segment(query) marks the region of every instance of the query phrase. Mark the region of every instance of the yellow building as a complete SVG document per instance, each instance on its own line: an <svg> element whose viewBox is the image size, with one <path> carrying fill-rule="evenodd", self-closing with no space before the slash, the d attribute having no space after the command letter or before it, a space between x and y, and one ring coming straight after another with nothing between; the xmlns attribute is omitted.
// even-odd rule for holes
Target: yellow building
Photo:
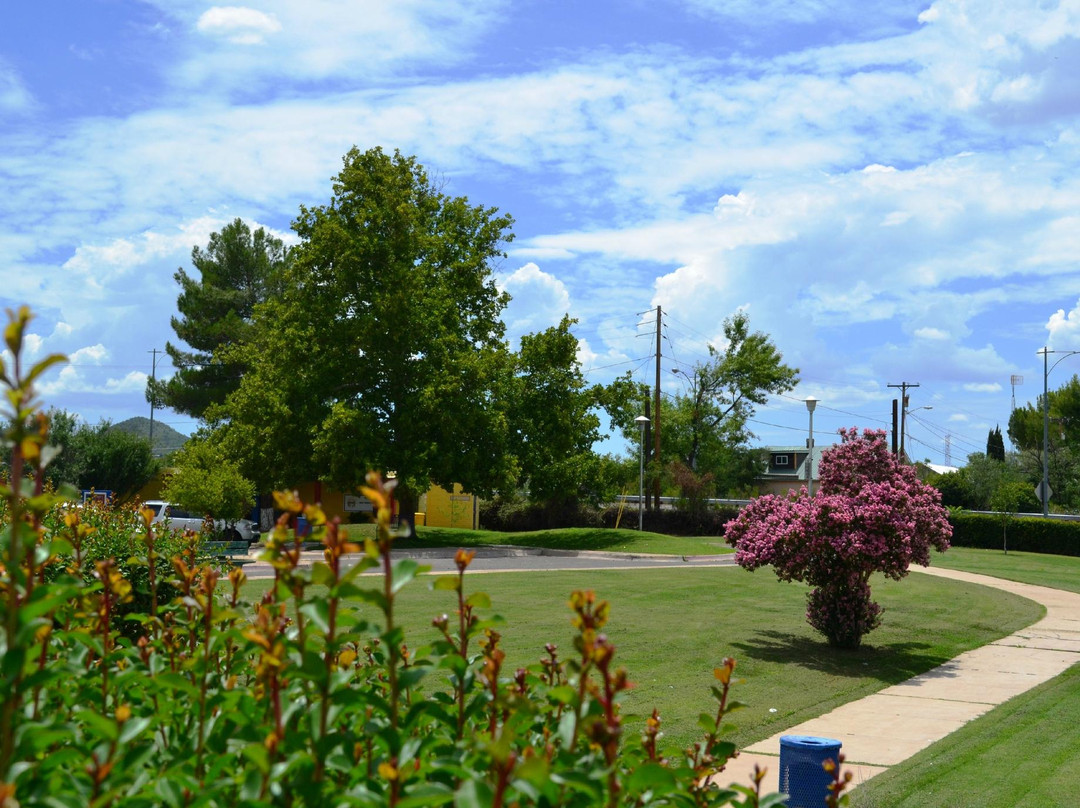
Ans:
<svg viewBox="0 0 1080 808"><path fill-rule="evenodd" d="M417 518L417 524L425 524L434 527L463 528L477 529L479 509L477 498L464 492L460 485L455 484L451 493L438 486L434 486L420 498L420 509L424 514L424 522Z"/></svg>
<svg viewBox="0 0 1080 808"><path fill-rule="evenodd" d="M478 502L475 496L465 493L459 485L455 485L451 493L438 486L432 486L428 492L420 496L419 509L415 524L437 527L478 528ZM310 482L298 486L299 497L305 502L320 502L328 518L340 517L343 522L362 521L362 514L371 514L372 506L369 500L358 494L351 494L337 491L319 482Z"/></svg>

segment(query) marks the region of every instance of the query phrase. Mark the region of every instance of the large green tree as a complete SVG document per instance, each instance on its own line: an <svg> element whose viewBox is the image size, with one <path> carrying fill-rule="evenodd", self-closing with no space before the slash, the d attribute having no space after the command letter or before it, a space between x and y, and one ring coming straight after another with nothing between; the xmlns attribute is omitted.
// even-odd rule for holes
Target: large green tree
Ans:
<svg viewBox="0 0 1080 808"><path fill-rule="evenodd" d="M243 220L238 218L212 235L205 250L195 246L192 252L192 264L199 274L195 278L181 268L173 275L181 290L176 303L180 317L173 317L171 323L176 335L187 347L166 343L166 351L176 369L175 374L167 379L148 380L147 399L155 405L202 418L210 405L222 403L227 395L238 387L245 366L235 358L224 360L225 349L242 343L249 336L255 306L280 293L282 271L288 262L288 251L281 240L259 228L253 232Z"/></svg>
<svg viewBox="0 0 1080 808"><path fill-rule="evenodd" d="M501 316L508 298L496 288L492 271L510 235L511 217L442 193L414 157L353 149L346 155L328 204L302 210L292 226L301 239L283 276L283 294L255 307L253 335L224 355L248 368L235 392L212 414L222 429L220 437L260 489L314 477L349 490L372 468L397 474L402 513L411 513L417 493L433 482L448 485L456 482L477 493L488 492L507 478L505 416L496 404L495 387L506 365Z"/></svg>
<svg viewBox="0 0 1080 808"><path fill-rule="evenodd" d="M1074 376L1061 387L1050 391L1047 399L1049 420L1048 429L1048 470L1053 503L1063 507L1074 508L1080 506L1080 378ZM1035 403L1016 408L1009 417L1008 432L1010 440L1018 450L1018 463L1028 481L1037 486L1042 480L1042 460L1044 425L1043 397L1039 396Z"/></svg>
<svg viewBox="0 0 1080 808"><path fill-rule="evenodd" d="M760 331L752 332L746 314L740 312L724 321L723 328L726 345L721 349L709 344L709 359L683 375L688 383L684 390L667 400L661 413L663 453L666 463L679 462L679 479L698 478L695 484L711 475L719 490L726 492L746 486L754 475L756 455L746 446L752 435L747 425L757 406L764 404L769 396L790 391L798 382L798 369L784 364L782 355L768 335Z"/></svg>
<svg viewBox="0 0 1080 808"><path fill-rule="evenodd" d="M602 460L591 448L600 437L600 420L596 413L601 397L600 389L587 384L577 358L578 342L570 329L575 320L565 316L558 326L522 338L519 352L512 359L512 372L500 394L506 408L509 431L507 450L517 463L518 484L527 489L532 500L557 505L583 499L594 500L602 493L596 485Z"/></svg>

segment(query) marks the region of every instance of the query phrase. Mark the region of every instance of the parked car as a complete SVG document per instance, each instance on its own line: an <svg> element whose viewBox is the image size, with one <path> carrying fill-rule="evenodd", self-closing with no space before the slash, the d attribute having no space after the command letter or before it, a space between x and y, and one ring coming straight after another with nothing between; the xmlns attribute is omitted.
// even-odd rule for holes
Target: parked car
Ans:
<svg viewBox="0 0 1080 808"><path fill-rule="evenodd" d="M205 517L185 510L173 504L158 500L151 500L144 503L144 507L150 508L154 512L153 523L167 523L171 529L201 531ZM250 544L256 542L261 538L258 523L248 519L239 519L232 523L217 519L214 523L214 528L222 540L231 541L245 541Z"/></svg>

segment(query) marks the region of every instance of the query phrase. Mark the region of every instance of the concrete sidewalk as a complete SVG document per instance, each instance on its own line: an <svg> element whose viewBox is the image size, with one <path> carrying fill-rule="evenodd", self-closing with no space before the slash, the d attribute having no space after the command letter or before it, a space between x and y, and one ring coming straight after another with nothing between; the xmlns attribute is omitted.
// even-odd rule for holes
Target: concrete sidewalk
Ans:
<svg viewBox="0 0 1080 808"><path fill-rule="evenodd" d="M781 735L809 735L839 740L856 785L904 760L996 706L1056 676L1080 660L1080 594L940 568L911 567L913 571L985 585L1008 591L1046 606L1046 616L1033 625L986 646L969 651L928 672L841 707L748 747L720 774L719 781L748 784L755 764L768 769L763 785L765 793L777 792Z"/></svg>

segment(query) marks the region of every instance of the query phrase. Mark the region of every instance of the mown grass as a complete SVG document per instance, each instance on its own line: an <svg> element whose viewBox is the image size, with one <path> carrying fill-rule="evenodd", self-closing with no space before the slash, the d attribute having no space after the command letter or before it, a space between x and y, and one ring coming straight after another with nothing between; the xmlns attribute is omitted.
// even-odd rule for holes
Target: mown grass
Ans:
<svg viewBox="0 0 1080 808"><path fill-rule="evenodd" d="M429 527L421 526L416 529L417 537L401 543L401 547L422 548L449 547L477 547L497 545L580 551L605 551L647 554L692 555L712 555L734 552L724 542L723 537L681 537L628 529L594 528L571 528L552 530L516 532ZM369 535L370 526L365 525L349 525L348 529L350 536Z"/></svg>
<svg viewBox="0 0 1080 808"><path fill-rule="evenodd" d="M951 548L944 553L934 553L932 560L933 565L996 577L1014 581L1080 593L1080 557L1063 556L1022 552L1005 552L998 550L963 548Z"/></svg>
<svg viewBox="0 0 1080 808"><path fill-rule="evenodd" d="M617 647L616 658L636 685L624 702L624 712L639 723L655 706L661 710L668 742L683 747L697 736L696 716L712 709L709 692L714 670L726 655L738 659L737 672L744 680L735 697L751 706L733 716L736 743L747 744L941 664L965 650L982 645L1039 619L1043 609L1032 602L985 587L915 575L901 582L875 580L874 594L885 608L885 623L856 651L833 650L804 622L806 587L778 582L767 570L752 574L737 568L620 571L506 573L469 577L466 588L488 592L494 604L489 613L501 615L507 673L538 662L545 642L556 642L563 657L573 654L568 596L574 589L592 589L612 603L612 620L606 631ZM430 619L443 612L453 614L454 604L449 592L432 591L421 578L403 591L395 612L414 651L436 637ZM267 583L251 582L246 596L257 599Z"/></svg>
<svg viewBox="0 0 1080 808"><path fill-rule="evenodd" d="M1080 755L1075 754L1080 736L1080 667L1074 666L1058 677L998 707L858 788L852 795L852 808L1047 808L1051 806L1076 806L1080 800Z"/></svg>
<svg viewBox="0 0 1080 808"><path fill-rule="evenodd" d="M1074 666L1058 677L998 707L901 764L876 777L853 793L852 804L860 808L947 808L1028 808L1077 805L1080 788L1080 756L1075 755L1080 741L1080 666ZM933 558L934 565L1080 593L1080 558L1038 554L962 548L954 548Z"/></svg>

